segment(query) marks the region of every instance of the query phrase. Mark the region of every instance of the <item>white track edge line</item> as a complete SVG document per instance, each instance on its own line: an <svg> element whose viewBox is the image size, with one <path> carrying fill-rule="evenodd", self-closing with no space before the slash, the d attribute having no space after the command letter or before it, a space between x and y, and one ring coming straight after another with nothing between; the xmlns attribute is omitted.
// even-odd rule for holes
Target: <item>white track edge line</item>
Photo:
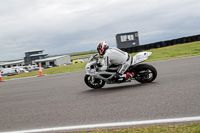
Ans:
<svg viewBox="0 0 200 133"><path fill-rule="evenodd" d="M110 123L97 124L85 125L70 126L64 127L47 128L39 129L25 130L19 131L3 132L1 133L33 133L40 132L57 131L64 131L85 129L103 128L108 127L112 127L129 126L144 125L155 124L159 124L174 123L185 122L189 122L200 121L200 116L196 116L194 117L188 117L178 118L162 119L153 120L137 121L124 122Z"/></svg>

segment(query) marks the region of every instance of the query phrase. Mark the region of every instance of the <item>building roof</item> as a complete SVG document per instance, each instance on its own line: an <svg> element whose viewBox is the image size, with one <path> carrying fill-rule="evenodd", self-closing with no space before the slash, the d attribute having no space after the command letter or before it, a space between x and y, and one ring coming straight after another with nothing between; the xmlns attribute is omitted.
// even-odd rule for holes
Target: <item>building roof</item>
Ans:
<svg viewBox="0 0 200 133"><path fill-rule="evenodd" d="M40 59L34 61L36 62L42 62L49 61L53 61L60 58L67 56L68 56L70 55L66 55L62 56L51 57L44 59Z"/></svg>
<svg viewBox="0 0 200 133"><path fill-rule="evenodd" d="M35 54L29 56L31 57L40 56L44 55L48 55L48 53L44 53L40 54Z"/></svg>
<svg viewBox="0 0 200 133"><path fill-rule="evenodd" d="M127 35L131 34L138 33L138 31L135 31L133 32L121 33L120 33L115 36L120 35Z"/></svg>
<svg viewBox="0 0 200 133"><path fill-rule="evenodd" d="M0 66L6 65L10 65L15 64L24 63L24 60L17 60L19 61L6 62L0 63Z"/></svg>
<svg viewBox="0 0 200 133"><path fill-rule="evenodd" d="M43 50L29 50L31 51L27 51L24 53L34 52L45 51Z"/></svg>

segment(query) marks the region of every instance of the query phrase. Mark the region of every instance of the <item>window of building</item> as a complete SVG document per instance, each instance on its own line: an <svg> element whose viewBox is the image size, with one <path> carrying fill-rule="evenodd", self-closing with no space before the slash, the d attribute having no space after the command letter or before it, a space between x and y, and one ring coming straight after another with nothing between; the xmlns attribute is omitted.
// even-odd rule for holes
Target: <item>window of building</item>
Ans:
<svg viewBox="0 0 200 133"><path fill-rule="evenodd" d="M121 35L121 42L123 42L134 41L135 39L134 35L132 34L128 35Z"/></svg>

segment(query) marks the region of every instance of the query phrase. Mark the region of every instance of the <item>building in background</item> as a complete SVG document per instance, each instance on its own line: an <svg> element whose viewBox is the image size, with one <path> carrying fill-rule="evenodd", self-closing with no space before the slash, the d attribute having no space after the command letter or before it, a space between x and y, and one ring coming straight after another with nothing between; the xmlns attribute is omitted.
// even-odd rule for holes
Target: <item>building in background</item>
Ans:
<svg viewBox="0 0 200 133"><path fill-rule="evenodd" d="M134 47L139 46L139 38L138 33L137 31L134 32L132 32L117 34L116 37L117 48L118 48L122 50L129 48L130 48L130 49Z"/></svg>
<svg viewBox="0 0 200 133"><path fill-rule="evenodd" d="M47 57L48 54L47 53L43 53L44 50L33 50L25 52L25 55L24 60L15 61L7 62L1 62L0 64L0 68L9 68L17 66L24 66L35 65L39 65L41 62L42 67L46 68L51 67L53 67L61 65L66 65L71 64L71 60L70 55L57 56L53 57Z"/></svg>
<svg viewBox="0 0 200 133"><path fill-rule="evenodd" d="M33 50L25 52L25 55L24 59L25 65L29 65L29 64L33 65L35 60L42 59L48 58L47 57L48 54L47 53L43 53L44 50Z"/></svg>
<svg viewBox="0 0 200 133"><path fill-rule="evenodd" d="M24 60L18 60L18 61L4 62L0 63L0 67L4 68L8 68L18 66L23 66L24 64Z"/></svg>
<svg viewBox="0 0 200 133"><path fill-rule="evenodd" d="M61 65L64 65L71 64L71 60L70 55L63 55L65 56L61 56L51 57L43 59L35 60L34 63L38 65L39 64L41 63L41 66L45 68L46 67L53 67Z"/></svg>

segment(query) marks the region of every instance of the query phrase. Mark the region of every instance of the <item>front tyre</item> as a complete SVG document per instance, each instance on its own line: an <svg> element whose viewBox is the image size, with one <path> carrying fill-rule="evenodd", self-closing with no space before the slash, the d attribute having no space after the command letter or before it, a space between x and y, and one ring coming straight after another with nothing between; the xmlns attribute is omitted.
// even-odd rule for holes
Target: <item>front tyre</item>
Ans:
<svg viewBox="0 0 200 133"><path fill-rule="evenodd" d="M138 82L145 83L149 83L155 80L157 76L157 71L152 65L146 64L141 64L137 66L135 70L135 78Z"/></svg>
<svg viewBox="0 0 200 133"><path fill-rule="evenodd" d="M94 89L98 89L102 88L105 84L105 81L104 81L100 79L95 79L97 78L93 79L92 80L92 76L86 74L84 78L84 80L87 85L88 86Z"/></svg>

